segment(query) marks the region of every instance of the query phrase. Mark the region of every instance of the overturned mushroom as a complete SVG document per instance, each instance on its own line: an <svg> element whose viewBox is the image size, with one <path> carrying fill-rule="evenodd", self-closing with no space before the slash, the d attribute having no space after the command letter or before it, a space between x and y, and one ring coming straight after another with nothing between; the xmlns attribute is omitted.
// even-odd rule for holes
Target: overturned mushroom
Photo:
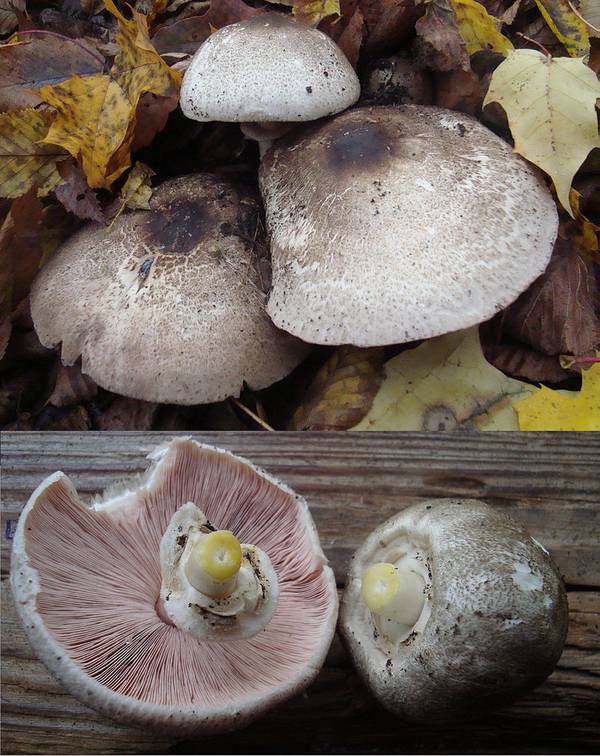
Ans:
<svg viewBox="0 0 600 756"><path fill-rule="evenodd" d="M370 346L427 338L481 322L512 302L546 268L557 233L557 212L552 197L534 169L512 151L509 145L469 116L437 108L409 105L401 107L358 108L282 139L265 155L259 173L271 239L273 283L267 309L276 325L312 343Z"/></svg>
<svg viewBox="0 0 600 756"><path fill-rule="evenodd" d="M388 709L404 719L433 722L475 715L487 707L503 704L543 681L552 671L561 654L567 632L568 610L564 585L546 550L511 518L476 500L440 499L411 506L373 531L353 556L340 611L340 628L361 676L377 698Z"/></svg>
<svg viewBox="0 0 600 756"><path fill-rule="evenodd" d="M316 29L306 27L279 13L267 12L222 28L207 39L195 54L182 82L180 101L184 116L200 121L240 122L246 135L259 141L269 141L287 131L290 123L314 120L339 112L356 102L360 94L359 80L344 54L330 38Z"/></svg>
<svg viewBox="0 0 600 756"><path fill-rule="evenodd" d="M143 478L117 486L89 508L82 504L70 480L60 472L50 476L36 489L22 513L14 539L11 578L15 602L28 637L39 657L75 697L117 719L177 729L178 734L219 731L243 726L258 715L307 686L320 669L334 633L337 611L335 577L326 562L306 503L283 484L234 455L181 438L152 452L153 465Z"/></svg>
<svg viewBox="0 0 600 756"><path fill-rule="evenodd" d="M214 176L199 174L166 181L156 189L150 203L151 211L136 211L120 216L110 230L92 222L68 239L38 275L31 290L31 312L37 334L45 347L62 343L62 361L72 365L81 354L83 372L88 373L99 385L116 393L148 401L187 404L215 402L239 393L244 381L257 390L285 377L304 357L308 347L275 328L264 311L265 296L256 264L258 201Z"/></svg>

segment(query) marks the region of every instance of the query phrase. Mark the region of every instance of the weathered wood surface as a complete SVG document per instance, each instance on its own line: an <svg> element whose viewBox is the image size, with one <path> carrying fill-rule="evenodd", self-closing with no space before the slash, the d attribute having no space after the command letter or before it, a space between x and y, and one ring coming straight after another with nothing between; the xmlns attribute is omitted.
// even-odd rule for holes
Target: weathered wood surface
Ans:
<svg viewBox="0 0 600 756"><path fill-rule="evenodd" d="M231 432L192 434L197 438L246 456L292 486L308 500L341 587L348 558L369 529L409 503L421 498L459 495L480 498L510 512L549 548L569 586L570 624L567 645L556 671L545 683L512 706L471 724L452 724L439 730L402 724L384 712L363 689L337 637L322 673L308 691L240 733L185 742L115 724L96 714L65 693L34 656L16 618L7 584L11 533L19 510L42 478L60 468L71 477L84 499L125 475L145 469L145 454L166 438L160 434L2 434L2 634L2 753L248 753L273 752L342 753L353 752L424 753L481 752L580 753L600 750L600 478L600 437L593 434L280 434Z"/></svg>

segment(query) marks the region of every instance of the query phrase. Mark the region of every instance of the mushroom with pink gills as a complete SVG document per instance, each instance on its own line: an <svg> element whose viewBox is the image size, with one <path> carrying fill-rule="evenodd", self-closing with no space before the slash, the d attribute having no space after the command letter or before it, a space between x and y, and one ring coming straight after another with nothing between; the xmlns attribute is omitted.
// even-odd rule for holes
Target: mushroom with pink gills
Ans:
<svg viewBox="0 0 600 756"><path fill-rule="evenodd" d="M185 439L177 439L154 450L148 457L153 462L145 475L112 488L89 506L83 504L69 478L59 471L45 479L32 494L19 519L12 550L11 583L17 609L32 647L48 668L77 699L118 720L176 730L178 734L219 732L242 727L280 702L302 691L318 675L335 632L338 603L335 578L325 558L306 502L283 483L231 453Z"/></svg>
<svg viewBox="0 0 600 756"><path fill-rule="evenodd" d="M208 174L193 174L165 181L154 190L149 209L122 213L110 228L89 222L67 240L40 271L33 284L30 297L32 320L41 343L48 348L62 343L62 362L70 366L81 356L83 371L102 387L122 395L146 401L179 404L204 404L239 395L245 381L254 390L266 387L288 375L307 354L308 346L273 326L265 310L266 296L260 273L256 244L260 244L259 201L251 192Z"/></svg>
<svg viewBox="0 0 600 756"><path fill-rule="evenodd" d="M402 719L432 723L476 716L490 707L509 703L513 698L541 683L554 669L564 646L568 622L566 593L558 571L545 548L507 514L477 500L441 499L426 501L410 506L371 532L352 558L340 609L340 631L363 680L384 707Z"/></svg>
<svg viewBox="0 0 600 756"><path fill-rule="evenodd" d="M265 146L283 134L295 123L319 119L341 111L355 103L360 95L360 82L354 70L342 51L331 38L315 28L308 27L284 14L264 11L242 21L223 27L211 35L198 49L184 75L179 103L185 116L198 121L239 122L244 134Z"/></svg>
<svg viewBox="0 0 600 756"><path fill-rule="evenodd" d="M403 105L353 108L335 117L295 131L276 141L263 157L259 177L271 242L272 287L266 309L277 326L308 342L327 345L352 344L363 347L407 342L435 336L483 322L515 300L547 267L557 235L558 219L556 205L539 172L514 152L509 144L468 115L432 106Z"/></svg>

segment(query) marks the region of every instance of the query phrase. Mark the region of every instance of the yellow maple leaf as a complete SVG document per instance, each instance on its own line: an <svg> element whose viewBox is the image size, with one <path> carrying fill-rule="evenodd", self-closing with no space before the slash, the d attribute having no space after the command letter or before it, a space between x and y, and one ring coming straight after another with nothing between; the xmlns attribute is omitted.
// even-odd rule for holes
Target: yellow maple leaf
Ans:
<svg viewBox="0 0 600 756"><path fill-rule="evenodd" d="M500 53L506 56L513 47L512 43L500 31L502 24L500 20L489 14L484 6L475 0L451 0L461 35L465 41L468 54L472 55L480 50L489 50Z"/></svg>
<svg viewBox="0 0 600 756"><path fill-rule="evenodd" d="M518 430L518 422L513 403L533 390L531 386L508 377L487 362L481 350L478 329L474 327L427 340L418 347L404 351L386 363L384 381L367 415L353 430L392 431L448 430L460 428L472 428L480 430Z"/></svg>
<svg viewBox="0 0 600 756"><path fill-rule="evenodd" d="M586 370L582 371L582 387L579 392L565 391L555 391L543 386L531 395L515 404L521 431L600 431L600 362Z"/></svg>
<svg viewBox="0 0 600 756"><path fill-rule="evenodd" d="M82 77L74 76L56 85L40 87L39 96L58 111L44 142L62 146L76 157L80 157L91 188L108 188L130 166L130 149L134 131L137 105L142 94L148 92L167 96L180 84L181 75L169 68L155 50L149 38L146 17L134 10L132 20L125 19L111 0L105 0L106 7L117 19L119 25L116 37L117 51L110 73Z"/></svg>
<svg viewBox="0 0 600 756"><path fill-rule="evenodd" d="M293 14L307 24L316 25L324 18L334 15L341 16L340 4L339 0L266 0L268 2L291 7Z"/></svg>
<svg viewBox="0 0 600 756"><path fill-rule="evenodd" d="M483 106L497 101L506 112L516 151L549 174L555 185L559 201L573 218L574 214L569 202L569 193L573 177L591 150L600 146L595 104L600 94L600 83L594 73L581 59L551 58L534 49L512 50L494 72Z"/></svg>
<svg viewBox="0 0 600 756"><path fill-rule="evenodd" d="M52 117L49 113L38 111L30 107L0 114L0 197L16 198L25 194L32 186L37 185L39 196L43 196L52 190L62 180L56 168L56 163L68 157L67 152L61 148L40 143L47 134Z"/></svg>
<svg viewBox="0 0 600 756"><path fill-rule="evenodd" d="M567 0L535 0L537 6L545 20L557 38L563 45L571 57L588 57L590 52L590 44L588 32L586 25L570 6Z"/></svg>

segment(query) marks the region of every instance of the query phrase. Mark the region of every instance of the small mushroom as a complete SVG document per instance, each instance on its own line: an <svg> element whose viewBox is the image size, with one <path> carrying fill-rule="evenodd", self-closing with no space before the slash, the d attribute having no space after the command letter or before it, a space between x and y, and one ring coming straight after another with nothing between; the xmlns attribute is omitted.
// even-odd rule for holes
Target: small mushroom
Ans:
<svg viewBox="0 0 600 756"><path fill-rule="evenodd" d="M337 595L334 574L327 564L306 502L281 483L239 457L186 439L177 439L148 455L154 463L143 478L117 485L89 507L82 504L71 482L61 471L47 477L34 492L19 518L12 551L11 581L16 607L35 652L72 695L115 719L176 730L179 735L239 728L280 702L303 690L318 675L333 636L337 615Z"/></svg>
<svg viewBox="0 0 600 756"><path fill-rule="evenodd" d="M62 342L62 361L72 365L81 355L83 372L89 374L100 386L123 395L147 401L180 404L211 403L239 394L244 381L257 390L285 377L304 358L308 347L273 326L265 311L265 295L258 270L255 243L261 241L258 231L258 201L230 184L210 175L194 174L164 182L154 192L149 209L122 214L109 229L92 222L70 237L38 274L31 291L31 313L38 337L47 348Z"/></svg>
<svg viewBox="0 0 600 756"><path fill-rule="evenodd" d="M482 322L510 303L544 270L550 258L559 225L555 203L535 169L514 153L509 145L471 117L439 108L410 105L353 109L327 121L283 137L266 154L260 168L260 181L271 239L273 282L267 309L276 325L313 344L374 346L432 337Z"/></svg>
<svg viewBox="0 0 600 756"><path fill-rule="evenodd" d="M441 499L423 502L407 508L374 530L353 555L340 612L340 630L363 680L387 710L405 719L432 723L479 714L486 707L503 704L543 681L552 671L561 654L567 632L568 606L561 578L547 551L510 517L476 500Z"/></svg>
<svg viewBox="0 0 600 756"><path fill-rule="evenodd" d="M185 117L201 121L241 122L245 135L257 140L268 142L284 133L292 122L310 121L339 112L356 102L360 94L360 83L351 65L341 50L328 36L316 29L307 27L280 13L266 12L222 28L210 36L196 52L184 76L181 89L180 104Z"/></svg>

